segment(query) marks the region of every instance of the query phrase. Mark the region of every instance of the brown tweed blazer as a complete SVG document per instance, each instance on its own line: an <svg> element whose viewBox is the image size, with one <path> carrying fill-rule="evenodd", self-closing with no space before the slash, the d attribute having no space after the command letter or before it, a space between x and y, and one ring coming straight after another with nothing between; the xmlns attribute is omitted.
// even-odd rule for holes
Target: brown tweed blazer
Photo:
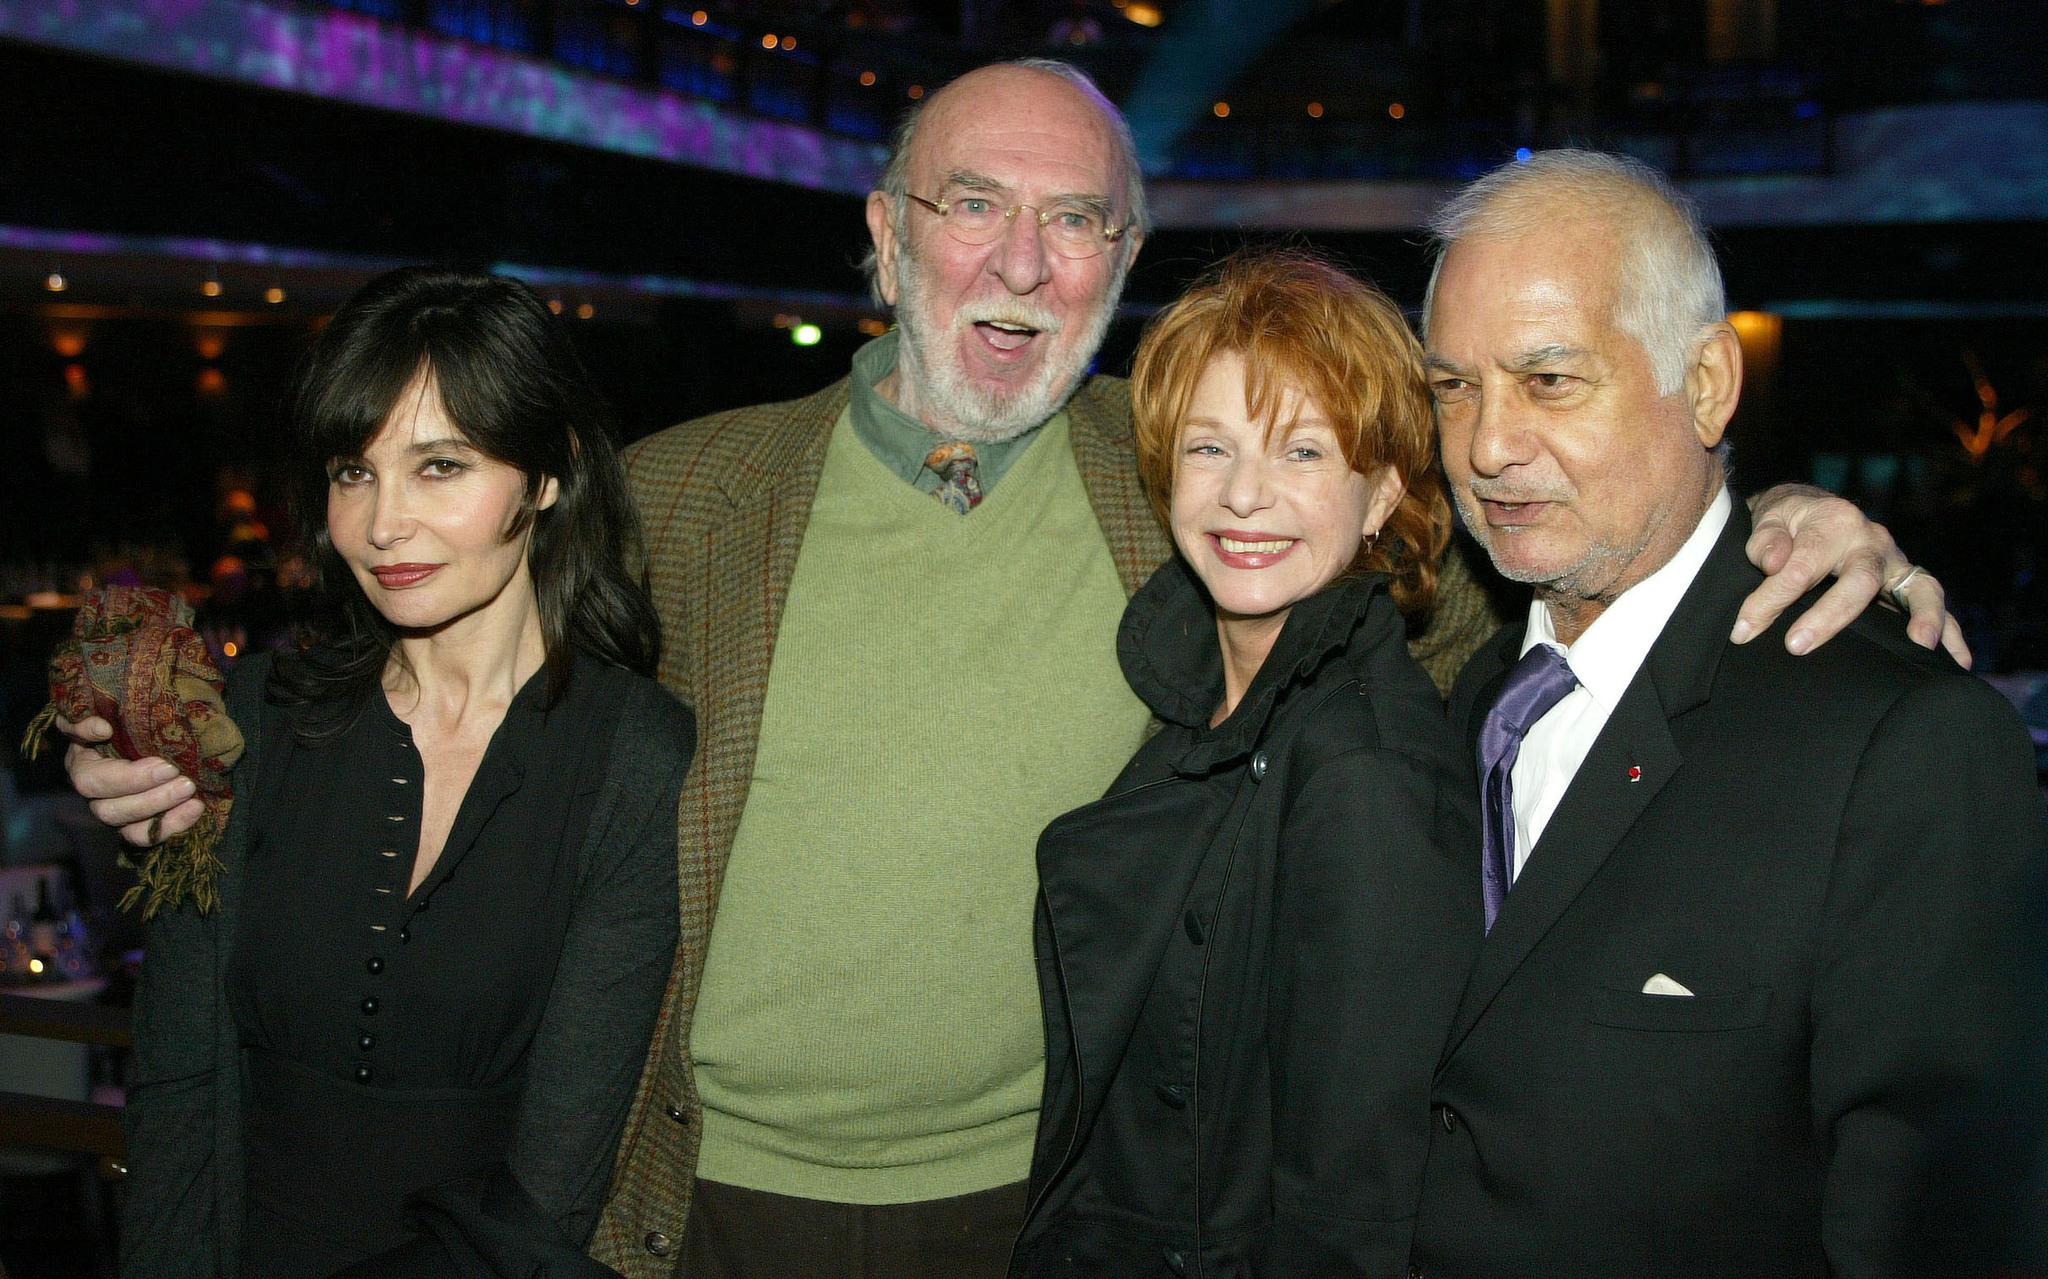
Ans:
<svg viewBox="0 0 2048 1279"><path fill-rule="evenodd" d="M629 479L643 523L653 599L664 629L660 680L696 713L700 741L679 810L681 929L673 973L645 1071L622 1138L611 1196L589 1247L592 1255L633 1279L678 1275L678 1248L690 1205L701 1127L700 1105L686 1045L725 864L749 790L776 634L833 427L850 396L844 380L805 399L744 408L684 423L637 443L625 453ZM1135 592L1172 550L1138 482L1127 383L1100 375L1087 380L1068 406L1075 459L1125 588ZM1445 563L1438 607L1427 633L1410 646L1443 689L1500 623L1455 551Z"/></svg>

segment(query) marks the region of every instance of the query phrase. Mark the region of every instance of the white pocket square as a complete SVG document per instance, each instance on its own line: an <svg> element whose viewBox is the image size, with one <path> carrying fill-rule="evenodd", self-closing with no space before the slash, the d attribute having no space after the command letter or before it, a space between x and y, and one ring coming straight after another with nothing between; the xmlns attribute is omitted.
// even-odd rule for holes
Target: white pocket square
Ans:
<svg viewBox="0 0 2048 1279"><path fill-rule="evenodd" d="M1647 980L1642 988L1642 993L1646 995L1693 998L1695 993L1660 971Z"/></svg>

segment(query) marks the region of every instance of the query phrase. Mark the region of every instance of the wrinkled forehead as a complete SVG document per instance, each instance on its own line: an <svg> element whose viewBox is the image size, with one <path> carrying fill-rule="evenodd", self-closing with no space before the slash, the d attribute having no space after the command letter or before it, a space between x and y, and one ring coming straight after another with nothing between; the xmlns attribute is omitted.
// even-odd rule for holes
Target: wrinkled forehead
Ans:
<svg viewBox="0 0 2048 1279"><path fill-rule="evenodd" d="M993 68L961 78L934 98L916 128L908 167L913 191L943 182L953 174L970 173L992 179L1019 195L1069 194L1120 197L1126 180L1115 132L1100 105L1077 86L1051 74L1022 68Z"/></svg>
<svg viewBox="0 0 2048 1279"><path fill-rule="evenodd" d="M1428 346L1432 354L1450 354L1455 347L1541 345L1568 335L1582 342L1612 331L1620 284L1620 250L1609 229L1595 221L1569 220L1518 234L1472 236L1451 246L1444 259L1427 316Z"/></svg>

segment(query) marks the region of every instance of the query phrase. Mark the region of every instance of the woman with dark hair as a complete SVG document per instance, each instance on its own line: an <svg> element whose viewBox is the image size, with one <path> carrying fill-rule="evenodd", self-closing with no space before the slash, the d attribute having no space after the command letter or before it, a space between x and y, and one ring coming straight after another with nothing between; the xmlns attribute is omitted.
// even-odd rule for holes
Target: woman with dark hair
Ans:
<svg viewBox="0 0 2048 1279"><path fill-rule="evenodd" d="M291 403L295 502L319 571L318 604L297 651L247 660L231 674L227 702L249 745L234 771L235 805L219 847L219 908L202 915L190 900L149 922L126 1118L131 1176L122 1223L125 1276L609 1275L580 1251L594 1225L671 964L677 929L675 809L695 738L691 716L652 680L660 633L649 601L621 566L637 539L610 430L560 325L525 285L497 277L409 267L372 280L336 314L303 363Z"/></svg>
<svg viewBox="0 0 2048 1279"><path fill-rule="evenodd" d="M1124 674L1162 723L1101 801L1057 818L1041 836L1038 947L1049 1051L1029 1214L1012 1276L1175 1275L1377 1276L1403 1273L1427 1140L1428 1088L1479 933L1476 811L1468 762L1447 728L1436 688L1407 652L1405 616L1428 611L1449 526L1419 348L1398 309L1377 290L1303 253L1266 251L1233 257L1156 318L1139 344L1131 386L1140 470L1179 551L1129 602L1118 641Z"/></svg>

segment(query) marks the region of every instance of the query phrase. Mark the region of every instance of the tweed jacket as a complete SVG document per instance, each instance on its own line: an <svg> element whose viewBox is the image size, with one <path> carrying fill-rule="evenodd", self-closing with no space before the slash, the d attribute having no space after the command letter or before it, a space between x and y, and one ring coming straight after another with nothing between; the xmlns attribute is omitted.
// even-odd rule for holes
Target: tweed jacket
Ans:
<svg viewBox="0 0 2048 1279"><path fill-rule="evenodd" d="M690 1203L701 1130L701 1108L687 1045L723 873L749 790L776 635L833 428L849 401L846 379L808 397L710 415L663 431L626 450L627 476L643 522L650 588L663 628L662 682L696 712L700 743L679 804L680 933L675 967L621 1147L610 1200L589 1246L592 1254L632 1279L677 1275L679 1246ZM1126 381L1097 375L1086 380L1068 405L1075 460L1125 590L1133 594L1172 551L1140 484ZM1446 558L1438 606L1427 631L1410 646L1442 691L1463 663L1500 625L1483 593L1456 552Z"/></svg>

